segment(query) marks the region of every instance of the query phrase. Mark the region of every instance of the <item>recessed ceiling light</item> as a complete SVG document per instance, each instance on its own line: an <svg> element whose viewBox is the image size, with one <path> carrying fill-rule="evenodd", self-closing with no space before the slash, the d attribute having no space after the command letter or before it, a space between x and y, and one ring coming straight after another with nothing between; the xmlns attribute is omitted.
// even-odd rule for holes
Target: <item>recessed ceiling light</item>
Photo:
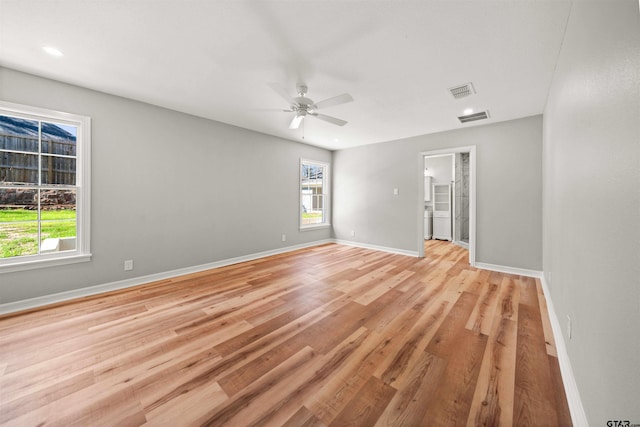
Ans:
<svg viewBox="0 0 640 427"><path fill-rule="evenodd" d="M468 115L472 113L473 113L473 109L472 108L468 108L463 111L464 116L465 115Z"/></svg>
<svg viewBox="0 0 640 427"><path fill-rule="evenodd" d="M50 46L45 46L41 48L48 54L52 56L59 57L63 56L63 53L58 49L54 47Z"/></svg>

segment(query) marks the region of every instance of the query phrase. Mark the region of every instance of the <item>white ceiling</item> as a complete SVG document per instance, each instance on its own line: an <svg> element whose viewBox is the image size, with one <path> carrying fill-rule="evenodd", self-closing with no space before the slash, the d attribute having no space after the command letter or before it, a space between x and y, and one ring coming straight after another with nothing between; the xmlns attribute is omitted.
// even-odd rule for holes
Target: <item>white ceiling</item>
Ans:
<svg viewBox="0 0 640 427"><path fill-rule="evenodd" d="M330 149L339 149L539 114L543 111L571 5L568 1L551 0L451 1L353 0L216 0L0 0L0 65L301 142L304 129L288 130L293 113L264 110L289 108L286 102L267 85L271 81L286 86L294 97L296 81L308 84L308 96L317 102L348 91L356 101L328 108L320 112L349 121L343 128L315 119L305 119L304 142ZM467 108L490 111L490 119L463 125L456 119ZM473 83L478 94L462 99L453 99L447 88L469 82ZM48 56L41 48L46 45L58 47L65 55L59 58Z"/></svg>

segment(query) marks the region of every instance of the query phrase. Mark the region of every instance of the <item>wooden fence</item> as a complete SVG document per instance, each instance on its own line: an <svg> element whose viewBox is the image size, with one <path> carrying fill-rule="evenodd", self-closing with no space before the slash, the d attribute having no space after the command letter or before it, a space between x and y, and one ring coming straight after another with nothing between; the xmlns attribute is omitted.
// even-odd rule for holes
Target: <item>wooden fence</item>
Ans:
<svg viewBox="0 0 640 427"><path fill-rule="evenodd" d="M65 141L42 139L42 152L38 153L38 138L34 137L0 134L0 183L7 184L38 184L38 178L39 170L42 169L42 185L76 185L76 142L71 140Z"/></svg>

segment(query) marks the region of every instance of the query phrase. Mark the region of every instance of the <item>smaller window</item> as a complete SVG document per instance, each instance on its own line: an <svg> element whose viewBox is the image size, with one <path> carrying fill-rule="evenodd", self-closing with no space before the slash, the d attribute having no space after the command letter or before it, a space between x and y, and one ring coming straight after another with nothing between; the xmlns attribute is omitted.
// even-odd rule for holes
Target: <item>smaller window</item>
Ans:
<svg viewBox="0 0 640 427"><path fill-rule="evenodd" d="M325 163L301 159L300 164L300 228L303 229L329 226L329 165Z"/></svg>

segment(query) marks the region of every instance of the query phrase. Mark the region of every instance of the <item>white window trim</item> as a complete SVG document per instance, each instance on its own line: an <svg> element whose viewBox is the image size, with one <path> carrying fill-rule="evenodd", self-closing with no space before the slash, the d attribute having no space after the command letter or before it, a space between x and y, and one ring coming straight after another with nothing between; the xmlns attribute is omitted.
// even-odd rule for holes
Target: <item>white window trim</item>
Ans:
<svg viewBox="0 0 640 427"><path fill-rule="evenodd" d="M330 166L328 163L304 158L300 158L299 167L299 187L298 191L299 201L298 205L299 209L298 220L299 218L299 228L301 231L318 229L331 227L330 217L331 219L330 210ZM326 176L323 175L323 194L324 196L323 203L325 207L325 222L318 224L302 224L302 217L303 211L302 202L302 167L303 163L310 163L324 167Z"/></svg>
<svg viewBox="0 0 640 427"><path fill-rule="evenodd" d="M90 200L91 178L91 117L0 101L0 113L12 114L22 118L46 121L77 126L78 130L77 141L81 141L76 147L76 250L57 253L42 254L0 259L0 273L6 273L89 261L91 257L90 246L90 212L91 204Z"/></svg>

